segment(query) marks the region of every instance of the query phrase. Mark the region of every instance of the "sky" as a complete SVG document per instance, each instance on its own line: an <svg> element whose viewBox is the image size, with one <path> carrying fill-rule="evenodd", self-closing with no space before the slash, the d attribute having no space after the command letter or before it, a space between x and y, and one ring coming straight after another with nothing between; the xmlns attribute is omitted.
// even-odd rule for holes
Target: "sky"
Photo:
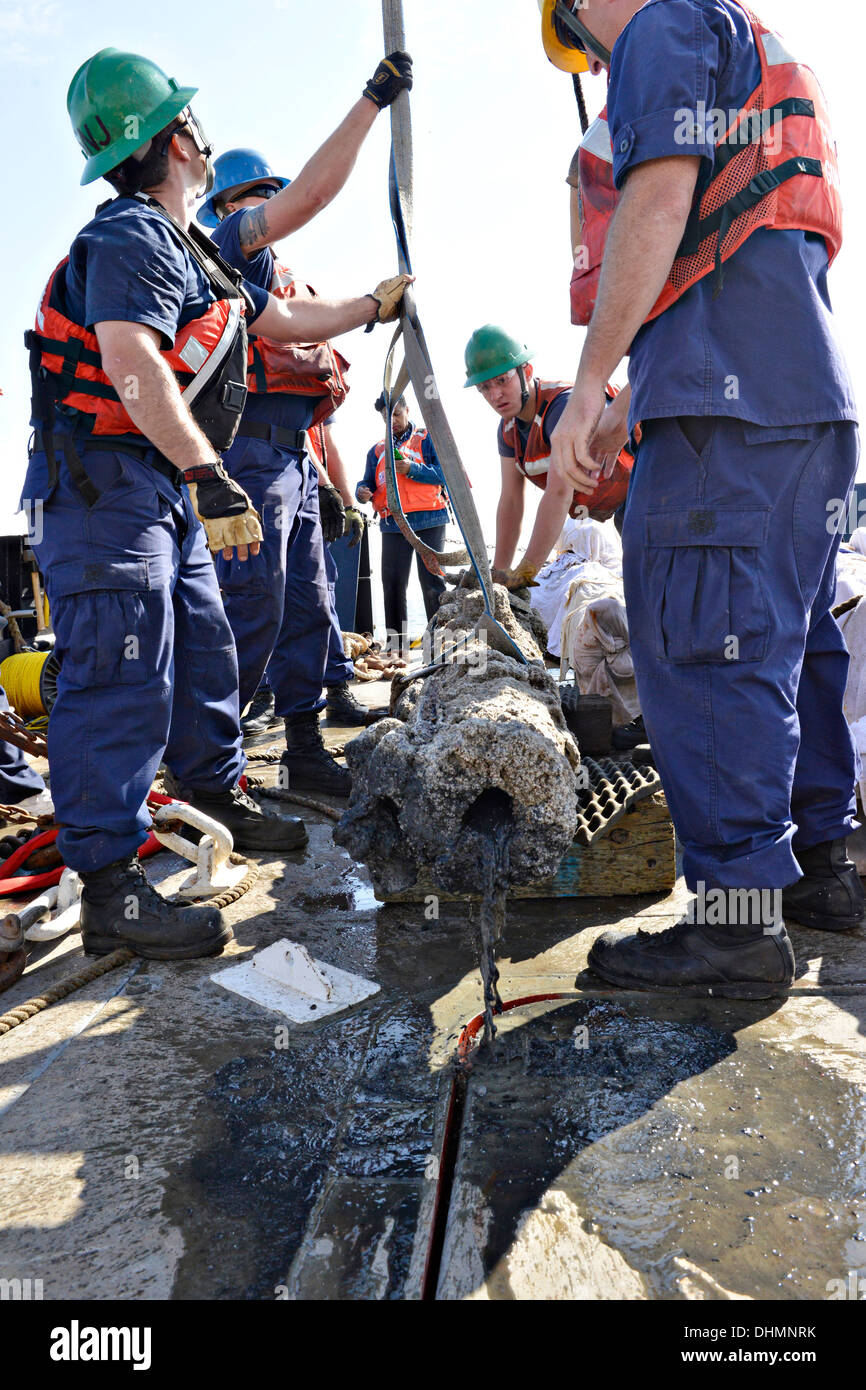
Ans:
<svg viewBox="0 0 866 1390"><path fill-rule="evenodd" d="M0 341L0 528L18 529L12 519L26 464L30 388L21 336L32 320L44 284L77 232L111 190L106 183L79 187L82 159L66 114L66 88L80 63L106 45L144 53L182 84L200 88L193 106L218 150L249 145L265 153L278 173L293 176L355 102L383 51L380 0L247 0L240 6L202 0L127 4L74 0L0 0L0 101L3 107L5 216L2 223L6 331ZM487 321L501 324L533 348L536 371L546 378L572 379L585 332L569 323L568 285L571 271L566 174L580 132L570 78L550 65L542 52L537 0L404 0L407 45L416 64L412 106L415 153L414 262L418 305L439 385L490 541L498 491L497 418L476 392L463 390L463 348L473 329ZM840 336L861 402L866 398L862 249L866 243L866 202L860 150L862 63L846 22L854 7L834 0L757 0L755 8L817 72L829 101L840 157L847 240L829 278ZM364 294L397 266L386 192L391 121L380 115L345 189L313 222L278 247L281 258L326 296ZM338 345L352 363L350 396L337 417L338 440L353 481L361 478L366 452L382 433L373 411L390 334L386 328L342 337ZM605 78L583 78L591 117L604 104Z"/></svg>

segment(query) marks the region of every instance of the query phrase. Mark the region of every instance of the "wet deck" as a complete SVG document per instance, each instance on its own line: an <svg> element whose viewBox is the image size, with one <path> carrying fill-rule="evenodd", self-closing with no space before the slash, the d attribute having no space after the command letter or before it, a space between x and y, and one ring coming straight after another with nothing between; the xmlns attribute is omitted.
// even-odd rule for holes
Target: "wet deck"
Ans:
<svg viewBox="0 0 866 1390"><path fill-rule="evenodd" d="M310 846L285 861L264 860L256 888L227 911L237 939L217 961L133 964L100 979L0 1039L0 1279L42 1279L45 1299L416 1299L422 1294L453 1052L459 1027L481 1007L474 926L466 906L445 904L431 921L422 907L377 905L363 871L332 843L331 823L307 813ZM564 1000L517 1010L502 1019L496 1058L480 1058L469 1081L436 1292L443 1299L823 1299L852 1274L866 1276L866 940L793 929L800 974L789 999L759 1004L685 1000L629 994L580 976L594 936L610 924L664 926L676 919L681 892L668 897L515 902L500 955L502 997L564 991ZM382 993L350 1014L297 1029L211 982L211 975L284 935L304 943L314 956L377 981ZM1 999L7 1010L74 969L81 956L76 937L34 948L26 976ZM155 879L177 864L165 855L149 862ZM383 688L371 686L361 696L375 702Z"/></svg>

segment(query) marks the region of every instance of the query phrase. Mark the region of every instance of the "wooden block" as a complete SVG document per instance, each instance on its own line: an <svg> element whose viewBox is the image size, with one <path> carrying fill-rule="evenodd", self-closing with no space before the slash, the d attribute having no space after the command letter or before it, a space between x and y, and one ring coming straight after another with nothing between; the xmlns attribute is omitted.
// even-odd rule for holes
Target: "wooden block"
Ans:
<svg viewBox="0 0 866 1390"><path fill-rule="evenodd" d="M668 892L676 882L675 837L664 795L660 790L640 801L588 848L574 842L562 860L556 874L550 879L526 886L513 887L508 898L542 898L628 895ZM443 902L477 900L477 894L457 895L443 894L433 887L425 871L413 887L400 893L380 897L380 901L391 903L421 902L427 895L436 894Z"/></svg>

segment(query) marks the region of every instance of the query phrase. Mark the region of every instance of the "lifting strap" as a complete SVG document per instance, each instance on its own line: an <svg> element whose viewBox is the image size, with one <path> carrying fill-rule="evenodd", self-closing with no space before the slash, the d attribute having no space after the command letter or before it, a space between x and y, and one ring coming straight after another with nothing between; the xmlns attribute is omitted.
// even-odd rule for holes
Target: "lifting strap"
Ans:
<svg viewBox="0 0 866 1390"><path fill-rule="evenodd" d="M442 469L449 497L466 547L466 552L481 589L485 611L476 626L486 632L490 645L526 665L525 655L494 617L493 584L485 541L467 477L435 381L432 364L415 305L414 287L410 284L403 295L400 319L387 356L383 388L387 425L387 446L384 454L387 504L400 530L421 555L429 570L443 563L458 564L464 561L462 553L451 555L431 551L410 528L400 505L396 479L391 410L410 381ZM412 141L409 93L403 89L390 107L392 139L389 185L390 207L397 245L399 272L411 274L412 178ZM401 0L382 0L385 52L406 49ZM394 351L402 337L405 359L395 380L393 376Z"/></svg>

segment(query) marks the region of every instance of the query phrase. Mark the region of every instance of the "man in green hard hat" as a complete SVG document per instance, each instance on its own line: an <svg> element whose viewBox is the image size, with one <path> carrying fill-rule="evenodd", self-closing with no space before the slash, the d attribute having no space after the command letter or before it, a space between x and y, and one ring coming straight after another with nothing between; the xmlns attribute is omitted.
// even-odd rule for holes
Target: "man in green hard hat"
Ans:
<svg viewBox="0 0 866 1390"><path fill-rule="evenodd" d="M261 540L260 521L245 492L226 473L220 456L232 442L246 397L247 321L276 341L317 341L395 314L405 276L352 300L281 302L225 265L191 219L196 199L211 186L210 146L189 105L196 89L180 87L147 58L106 48L81 66L68 89L68 112L86 159L83 184L105 175L119 196L99 209L50 278L27 339L32 360L34 444L23 492L28 505L42 508L42 536L32 544L46 580L61 667L48 737L51 783L63 860L83 877L81 926L86 951L101 954L125 946L148 958L171 959L215 953L232 937L215 908L170 905L150 887L136 859L150 822L146 798L162 758L180 794L229 828L237 846L283 852L307 841L303 822L267 814L243 792L236 651L221 601L210 552L256 554Z"/></svg>
<svg viewBox="0 0 866 1390"><path fill-rule="evenodd" d="M542 380L534 376L529 347L500 327L488 323L474 332L465 349L466 387L475 387L501 419L497 435L501 472L501 491L497 514L493 578L512 590L530 583L548 558L567 516L586 516L602 521L612 516L625 498L633 458L624 450L612 456L613 474L589 494L575 490L558 475L549 472L551 434L568 402L570 391L568 382ZM524 557L516 569L512 567L523 521L526 479L544 491ZM617 390L607 387L608 400L613 399Z"/></svg>

